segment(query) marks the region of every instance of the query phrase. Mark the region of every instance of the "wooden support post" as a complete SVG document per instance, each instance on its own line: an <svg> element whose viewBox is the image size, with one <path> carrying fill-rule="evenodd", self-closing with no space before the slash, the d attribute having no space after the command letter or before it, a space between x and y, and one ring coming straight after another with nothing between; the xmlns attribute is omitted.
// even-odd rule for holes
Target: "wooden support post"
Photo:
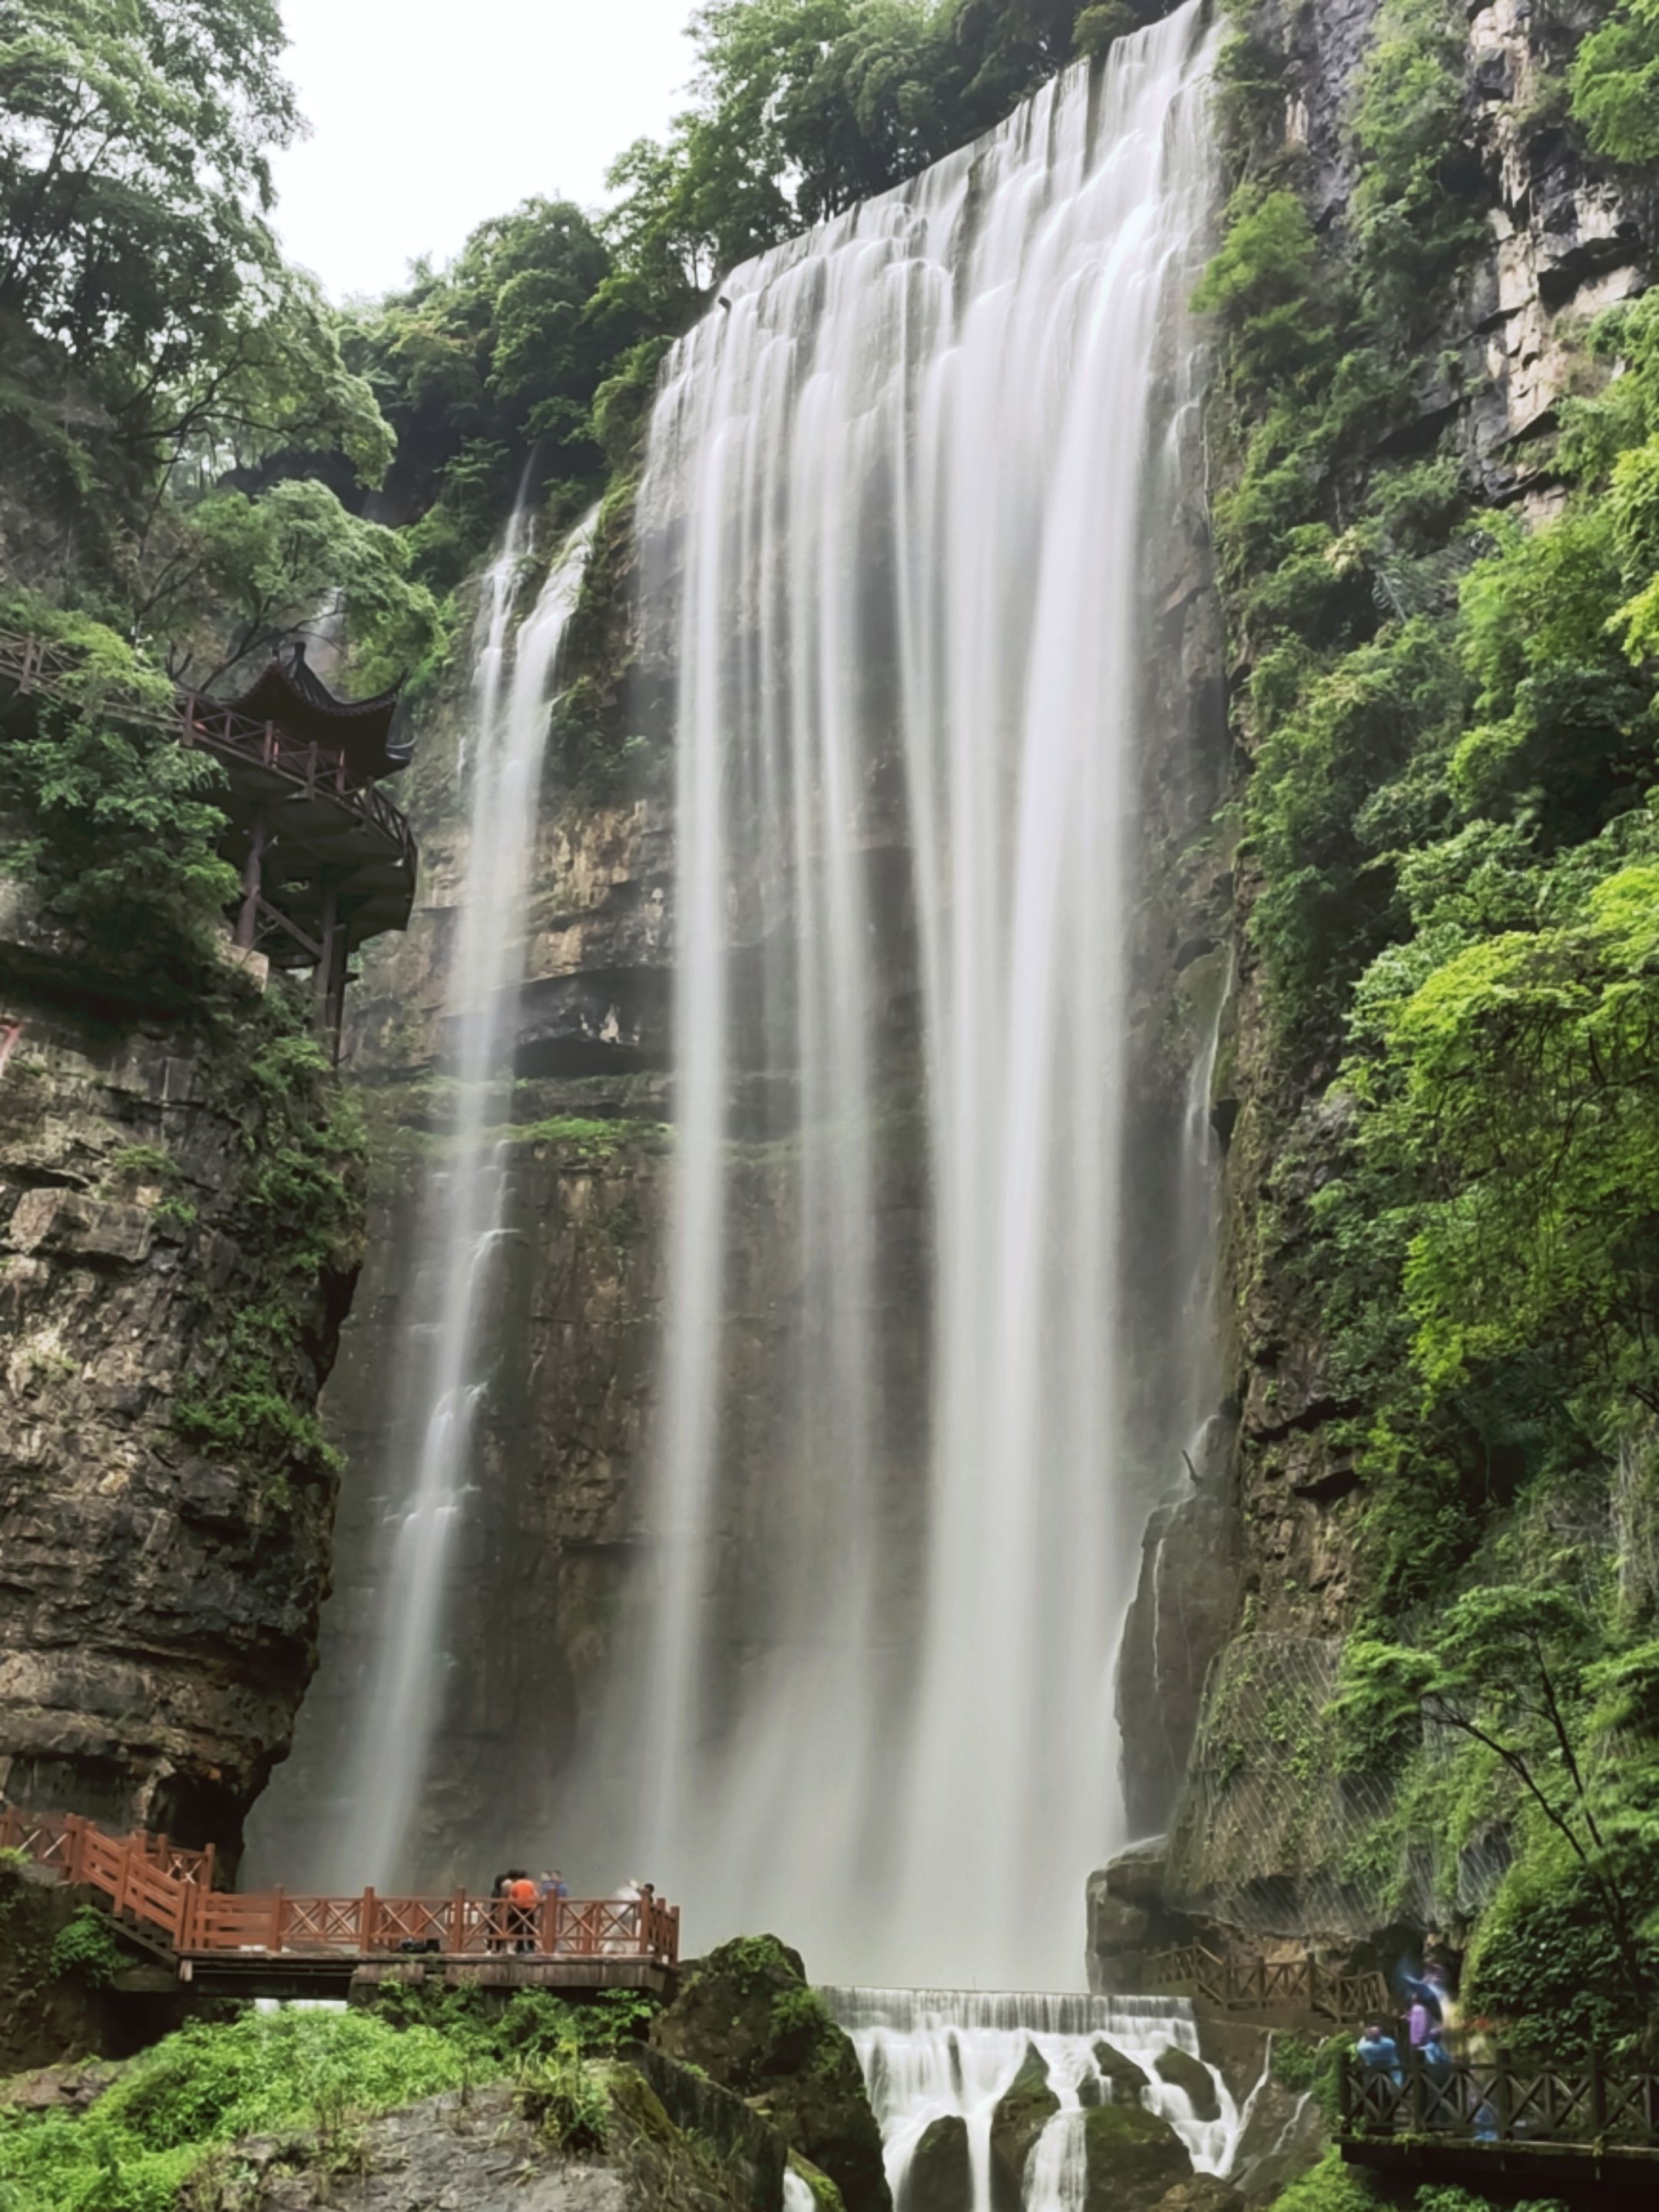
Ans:
<svg viewBox="0 0 1659 2212"><path fill-rule="evenodd" d="M279 1887L272 1894L266 1949L272 1954L279 1954L283 1948L283 1938L284 1915L284 1892Z"/></svg>
<svg viewBox="0 0 1659 2212"><path fill-rule="evenodd" d="M83 1866L87 1824L82 1816L70 1815L65 1823L67 1836L65 1859L65 1879L72 1886L80 1883L83 1878Z"/></svg>
<svg viewBox="0 0 1659 2212"><path fill-rule="evenodd" d="M318 941L321 951L313 975L313 1027L319 1037L327 1036L334 991L336 963L339 957L337 941L338 887L331 872L325 872L321 879L321 910Z"/></svg>
<svg viewBox="0 0 1659 2212"><path fill-rule="evenodd" d="M457 1889L451 1902L448 1948L453 1955L463 1955L466 1949L467 1898L464 1889Z"/></svg>
<svg viewBox="0 0 1659 2212"><path fill-rule="evenodd" d="M251 828L250 842L242 875L242 902L234 939L240 949L252 949L257 931L258 909L262 887L262 863L268 840L266 820L263 809L255 812Z"/></svg>
<svg viewBox="0 0 1659 2212"><path fill-rule="evenodd" d="M1413 2134L1420 2136L1427 2131L1426 2097L1427 2081L1421 2050L1411 2047L1407 2055L1407 2081Z"/></svg>
<svg viewBox="0 0 1659 2212"><path fill-rule="evenodd" d="M200 1887L206 1891L212 1891L216 1869L216 1845L210 1842L205 1848L200 1877Z"/></svg>
<svg viewBox="0 0 1659 2212"><path fill-rule="evenodd" d="M1598 2142L1606 2136L1608 2121L1607 2085L1599 2050L1592 2048L1589 2057L1589 2112L1593 2136Z"/></svg>
<svg viewBox="0 0 1659 2212"><path fill-rule="evenodd" d="M1339 2120L1338 2137L1346 2137L1353 2132L1352 2069L1356 2062L1346 2053L1341 2058L1337 2069L1336 2086Z"/></svg>
<svg viewBox="0 0 1659 2212"><path fill-rule="evenodd" d="M376 1899L374 1889L366 1887L361 1899L358 1937L360 1952L366 1955L371 1951Z"/></svg>
<svg viewBox="0 0 1659 2212"><path fill-rule="evenodd" d="M1514 2128L1513 2087L1509 2058L1506 2051L1500 2048L1497 2056L1492 2098L1497 2120L1498 2142L1513 2141Z"/></svg>

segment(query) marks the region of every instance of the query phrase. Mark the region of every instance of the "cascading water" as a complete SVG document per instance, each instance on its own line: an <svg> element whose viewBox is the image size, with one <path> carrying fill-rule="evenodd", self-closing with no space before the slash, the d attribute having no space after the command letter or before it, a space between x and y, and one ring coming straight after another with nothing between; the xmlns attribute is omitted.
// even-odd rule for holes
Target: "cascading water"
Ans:
<svg viewBox="0 0 1659 2212"><path fill-rule="evenodd" d="M678 699L678 1164L653 1548L658 1568L633 1717L605 1737L643 1747L647 1799L625 1847L694 1909L699 1936L776 1923L823 1969L1061 1984L1073 1978L1082 1875L1121 1836L1109 1676L1148 1510L1192 1425L1193 1375L1154 1323L1182 1304L1135 1254L1125 1221L1157 1176L1131 1141L1131 1099L1154 1048L1130 1020L1148 724L1149 550L1171 532L1191 349L1181 314L1209 210L1204 87L1212 36L1194 4L1041 92L1002 129L902 188L742 269L672 358L653 420L639 514L647 641L674 671ZM922 1214L927 1253L906 1279L894 1221ZM1191 1193L1172 1188L1158 1232L1182 1245ZM770 1263L733 1227L769 1216Z"/></svg>
<svg viewBox="0 0 1659 2212"><path fill-rule="evenodd" d="M484 580L474 647L472 730L456 766L470 784L470 835L456 949L445 986L453 1113L443 1138L447 1163L428 1185L414 1289L390 1431L388 1496L374 1577L378 1601L367 1677L353 1698L354 1739L334 1765L344 1789L333 1802L334 1833L319 1836L311 1879L326 1887L390 1886L411 1873L411 1823L443 1695L446 1583L453 1537L471 1479L475 1418L488 1381L478 1321L501 1227L506 1163L489 1132L509 1120L513 1042L541 769L558 654L580 592L596 520L590 515L565 544L533 608L514 631L517 597L528 558L527 520L521 507Z"/></svg>
<svg viewBox="0 0 1659 2212"><path fill-rule="evenodd" d="M1187 2091L1159 2075L1156 2062L1172 2050L1202 2063L1191 2006L1178 2001L932 1990L830 1989L822 1993L854 2043L883 2137L887 2172L896 2203L904 2202L904 2185L921 2138L936 2121L957 2118L964 2122L974 2195L966 2212L990 2212L1002 2193L993 2187L992 2129L997 2106L1034 2056L1059 2106L1032 2147L1024 2172L1023 2212L1080 2212L1087 2191L1085 2113L1115 2100L1110 2069L1126 2061L1146 2077L1137 2099L1175 2129L1200 2173L1225 2174L1231 2167L1250 2105L1240 2108L1218 2073L1209 2068L1218 2118L1200 2119Z"/></svg>

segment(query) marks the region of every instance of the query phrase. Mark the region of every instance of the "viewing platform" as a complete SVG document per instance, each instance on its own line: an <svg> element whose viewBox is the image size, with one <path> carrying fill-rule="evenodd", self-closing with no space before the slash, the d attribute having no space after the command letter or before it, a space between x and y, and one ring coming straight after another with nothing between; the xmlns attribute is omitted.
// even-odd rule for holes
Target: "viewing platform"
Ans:
<svg viewBox="0 0 1659 2212"><path fill-rule="evenodd" d="M1399 2073L1369 2067L1356 2056L1345 2058L1338 2077L1340 2121L1336 2136L1344 2161L1407 2179L1466 2182L1475 2188L1545 2194L1565 2189L1573 2197L1593 2191L1595 2203L1659 2202L1659 2075L1607 2068L1592 2057L1580 2064L1544 2069L1517 2067L1500 2052L1488 2060L1462 2057L1437 2066L1404 2046Z"/></svg>
<svg viewBox="0 0 1659 2212"><path fill-rule="evenodd" d="M389 744L396 693L356 702L336 698L309 668L298 646L286 661L271 661L249 689L228 701L179 692L168 712L115 702L105 710L118 725L165 732L186 748L210 754L224 770L222 856L238 870L242 889L231 913L235 945L283 969L312 973L316 1027L337 1056L350 958L371 938L407 927L416 885L419 851L407 820L379 785L408 763ZM71 678L80 664L74 650L33 637L0 630L0 724L32 732L41 702L75 704Z"/></svg>
<svg viewBox="0 0 1659 2212"><path fill-rule="evenodd" d="M532 1907L456 1892L445 1897L380 1896L372 1889L348 1897L291 1896L281 1890L247 1896L214 1889L215 1854L183 1850L163 1837L141 1833L116 1838L81 1816L36 1814L10 1808L0 1816L0 1849L19 1850L70 1886L88 1889L173 1983L188 1983L204 1993L248 1996L338 1996L386 1981L439 1979L450 1985L549 1988L576 1997L617 1988L670 1994L678 1960L679 1912L651 1893L591 1901L548 1897ZM140 1969L132 1987L160 1987Z"/></svg>

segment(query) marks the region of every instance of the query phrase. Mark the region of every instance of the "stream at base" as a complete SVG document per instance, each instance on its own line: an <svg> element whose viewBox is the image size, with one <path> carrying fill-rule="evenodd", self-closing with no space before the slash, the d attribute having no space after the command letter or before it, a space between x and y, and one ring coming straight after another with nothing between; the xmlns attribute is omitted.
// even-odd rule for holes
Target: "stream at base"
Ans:
<svg viewBox="0 0 1659 2212"><path fill-rule="evenodd" d="M1035 2052L1059 2106L1033 2147L1024 2171L1024 2212L1081 2212L1087 2188L1084 2129L1088 2109L1114 2102L1109 2067L1127 2060L1146 2077L1139 2102L1169 2123L1185 2146L1198 2173L1225 2174L1232 2166L1255 2093L1237 2103L1218 2072L1203 2061L1191 2005L1183 2000L1018 1992L828 1988L820 1992L854 2045L883 2137L888 2179L898 2206L920 2142L933 2122L955 2116L965 2123L973 2184L972 2212L993 2212L991 2130L998 2105ZM1202 2064L1212 2084L1218 2118L1200 2119L1187 2091L1159 2076L1157 2061L1172 2051Z"/></svg>

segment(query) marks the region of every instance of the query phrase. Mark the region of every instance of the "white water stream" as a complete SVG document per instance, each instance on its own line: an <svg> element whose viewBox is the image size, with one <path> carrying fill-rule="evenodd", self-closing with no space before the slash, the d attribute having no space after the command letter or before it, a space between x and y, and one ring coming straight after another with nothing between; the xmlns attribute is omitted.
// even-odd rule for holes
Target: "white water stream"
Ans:
<svg viewBox="0 0 1659 2212"><path fill-rule="evenodd" d="M1187 1351L1159 1343L1153 1379L1132 1372L1134 1319L1154 1298L1127 1246L1130 1098L1149 1044L1130 1024L1152 619L1146 590L1176 499L1176 441L1192 386L1182 310L1209 215L1204 15L1193 5L1050 85L988 140L731 276L720 307L676 349L653 417L640 510L643 607L678 684L678 1170L653 1536L658 1577L623 1740L643 1747L644 1797L609 1841L693 1910L695 1940L775 1924L823 1971L1063 1984L1077 1975L1082 1878L1123 1836L1110 1674L1149 1507L1177 1469L1194 1401ZM925 1197L924 1283L902 1279L893 1158L908 1131ZM781 1259L770 1277L734 1224L757 1180ZM1167 1249L1184 1244L1188 1193L1168 1204Z"/></svg>
<svg viewBox="0 0 1659 2212"><path fill-rule="evenodd" d="M991 2130L997 2106L1034 2052L1060 2105L1030 2151L1023 2178L1023 2212L1080 2212L1086 2191L1084 2117L1088 2107L1113 2102L1113 2085L1100 2064L1103 2045L1146 2076L1139 2101L1170 2124L1200 2173L1224 2174L1231 2169L1249 2108L1238 2106L1218 2074L1209 2069L1220 2117L1200 2120L1187 2092L1159 2077L1156 2062L1171 2050L1200 2058L1191 2007L1181 2001L948 1990L830 1990L822 1992L856 2048L883 2137L887 2174L897 2204L918 2145L934 2121L958 2116L965 2124L973 2191L970 2212L993 2212Z"/></svg>
<svg viewBox="0 0 1659 2212"><path fill-rule="evenodd" d="M554 674L592 541L593 515L575 530L554 562L535 607L513 629L528 550L525 515L518 513L485 579L474 646L472 732L458 759L458 772L470 780L470 834L455 952L446 979L446 1009L453 1109L444 1135L448 1164L430 1179L402 1354L402 1404L411 1408L417 1445L409 1469L392 1466L375 1579L378 1607L368 1675L354 1701L355 1741L338 1769L348 1792L338 1802L337 1834L319 1840L327 1859L314 1878L340 1887L394 1887L410 1870L412 1821L444 1692L446 1571L471 1480L476 1417L487 1387L488 1360L477 1327L501 1230L504 1164L489 1131L509 1120L517 985L523 971L524 917Z"/></svg>

